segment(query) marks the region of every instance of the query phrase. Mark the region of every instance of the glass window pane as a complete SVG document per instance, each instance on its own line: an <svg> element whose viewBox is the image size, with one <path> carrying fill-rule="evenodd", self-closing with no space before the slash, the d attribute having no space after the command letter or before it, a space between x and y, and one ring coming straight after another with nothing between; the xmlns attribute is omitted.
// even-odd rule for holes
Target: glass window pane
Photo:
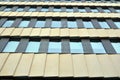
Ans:
<svg viewBox="0 0 120 80"><path fill-rule="evenodd" d="M94 28L93 24L89 21L83 21L84 27L87 28Z"/></svg>
<svg viewBox="0 0 120 80"><path fill-rule="evenodd" d="M110 13L110 10L106 9L102 9L105 11L103 12Z"/></svg>
<svg viewBox="0 0 120 80"><path fill-rule="evenodd" d="M117 53L120 53L120 43L118 42L113 42L111 43L113 47Z"/></svg>
<svg viewBox="0 0 120 80"><path fill-rule="evenodd" d="M120 28L120 22L114 22L115 25L119 28Z"/></svg>
<svg viewBox="0 0 120 80"><path fill-rule="evenodd" d="M45 23L45 21L39 20L38 22L37 20L35 27L44 27Z"/></svg>
<svg viewBox="0 0 120 80"><path fill-rule="evenodd" d="M120 9L116 9L116 12L120 13Z"/></svg>
<svg viewBox="0 0 120 80"><path fill-rule="evenodd" d="M103 21L99 21L100 26L103 28L110 28L110 26L106 23L108 22Z"/></svg>
<svg viewBox="0 0 120 80"><path fill-rule="evenodd" d="M15 49L16 51L18 44L19 46L19 41L9 41L6 46L4 50L2 51L5 52L15 52Z"/></svg>
<svg viewBox="0 0 120 80"><path fill-rule="evenodd" d="M96 9L91 9L92 12L98 12L98 10Z"/></svg>
<svg viewBox="0 0 120 80"><path fill-rule="evenodd" d="M83 48L81 42L70 42L70 49L71 53L83 53Z"/></svg>
<svg viewBox="0 0 120 80"><path fill-rule="evenodd" d="M106 53L106 52L101 42L91 42L92 50L93 48L94 53Z"/></svg>
<svg viewBox="0 0 120 80"><path fill-rule="evenodd" d="M48 11L48 8L42 8L41 11L46 12Z"/></svg>
<svg viewBox="0 0 120 80"><path fill-rule="evenodd" d="M4 11L9 12L7 11L11 11L11 8L5 8Z"/></svg>
<svg viewBox="0 0 120 80"><path fill-rule="evenodd" d="M67 21L68 27L69 28L77 28L77 24L76 21Z"/></svg>
<svg viewBox="0 0 120 80"><path fill-rule="evenodd" d="M60 8L54 8L53 11L58 12L62 11L61 10Z"/></svg>
<svg viewBox="0 0 120 80"><path fill-rule="evenodd" d="M39 51L40 43L41 42L30 41L28 44L28 45L25 52L38 52Z"/></svg>
<svg viewBox="0 0 120 80"><path fill-rule="evenodd" d="M36 8L31 8L30 7L29 12L35 12L36 10Z"/></svg>
<svg viewBox="0 0 120 80"><path fill-rule="evenodd" d="M86 12L86 10L84 9L78 9L80 13L81 12Z"/></svg>
<svg viewBox="0 0 120 80"><path fill-rule="evenodd" d="M29 21L25 20L21 21L21 22L19 26L20 27L27 27L29 23Z"/></svg>
<svg viewBox="0 0 120 80"><path fill-rule="evenodd" d="M9 20L5 22L2 27L11 27L11 25L12 25L14 21L13 20Z"/></svg>
<svg viewBox="0 0 120 80"><path fill-rule="evenodd" d="M59 27L57 28L61 27L61 21L52 21L52 23L51 27Z"/></svg>
<svg viewBox="0 0 120 80"><path fill-rule="evenodd" d="M66 11L69 12L73 12L73 8L66 8Z"/></svg>
<svg viewBox="0 0 120 80"><path fill-rule="evenodd" d="M19 12L23 11L23 8L19 8L15 11Z"/></svg>
<svg viewBox="0 0 120 80"><path fill-rule="evenodd" d="M61 51L61 42L49 42L48 52L52 53L52 52L56 53L60 53Z"/></svg>

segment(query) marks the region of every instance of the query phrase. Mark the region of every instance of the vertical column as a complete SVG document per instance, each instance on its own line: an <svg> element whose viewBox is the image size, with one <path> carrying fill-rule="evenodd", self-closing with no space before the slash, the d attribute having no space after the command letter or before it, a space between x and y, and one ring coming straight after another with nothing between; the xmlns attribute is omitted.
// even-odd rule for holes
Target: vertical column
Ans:
<svg viewBox="0 0 120 80"><path fill-rule="evenodd" d="M64 12L66 11L66 7L61 7L61 11Z"/></svg>
<svg viewBox="0 0 120 80"><path fill-rule="evenodd" d="M98 19L91 19L91 21L95 28L96 28L100 29L101 27L97 20Z"/></svg>
<svg viewBox="0 0 120 80"><path fill-rule="evenodd" d="M75 12L79 12L78 7L73 7L73 11Z"/></svg>
<svg viewBox="0 0 120 80"><path fill-rule="evenodd" d="M19 6L15 6L10 10L12 11L16 11L18 7Z"/></svg>
<svg viewBox="0 0 120 80"><path fill-rule="evenodd" d="M76 19L77 24L78 28L84 28L83 22L82 19Z"/></svg>
<svg viewBox="0 0 120 80"><path fill-rule="evenodd" d="M32 18L28 26L29 27L35 27L35 26L37 19L36 18Z"/></svg>
<svg viewBox="0 0 120 80"><path fill-rule="evenodd" d="M38 12L40 12L42 8L43 7L38 6L36 10Z"/></svg>
<svg viewBox="0 0 120 80"><path fill-rule="evenodd" d="M24 11L28 12L26 11L28 11L30 7L28 6L27 5L24 9Z"/></svg>
<svg viewBox="0 0 120 80"><path fill-rule="evenodd" d="M87 12L91 12L91 9L89 7L85 7L85 9Z"/></svg>
<svg viewBox="0 0 120 80"><path fill-rule="evenodd" d="M63 28L67 28L67 19L61 19L61 23Z"/></svg>
<svg viewBox="0 0 120 80"><path fill-rule="evenodd" d="M47 18L46 20L45 27L49 28L50 26L51 28L52 19L51 18Z"/></svg>
<svg viewBox="0 0 120 80"><path fill-rule="evenodd" d="M5 6L1 6L0 9L0 11L2 11L7 7Z"/></svg>
<svg viewBox="0 0 120 80"><path fill-rule="evenodd" d="M102 13L104 12L102 8L101 7L97 7L98 11Z"/></svg>
<svg viewBox="0 0 120 80"><path fill-rule="evenodd" d="M62 39L62 53L70 53L70 44L68 43L70 43L69 39Z"/></svg>
<svg viewBox="0 0 120 80"><path fill-rule="evenodd" d="M22 20L22 18L17 18L12 25L12 27L18 27L20 23Z"/></svg>
<svg viewBox="0 0 120 80"><path fill-rule="evenodd" d="M0 52L2 52L9 40L9 38L2 38L0 41Z"/></svg>
<svg viewBox="0 0 120 80"><path fill-rule="evenodd" d="M54 8L55 7L49 7L49 10L47 11L52 12Z"/></svg>
<svg viewBox="0 0 120 80"><path fill-rule="evenodd" d="M116 10L114 8L110 7L108 8L112 13L116 13Z"/></svg>
<svg viewBox="0 0 120 80"><path fill-rule="evenodd" d="M117 27L111 19L106 19L106 21L111 28L116 29Z"/></svg>

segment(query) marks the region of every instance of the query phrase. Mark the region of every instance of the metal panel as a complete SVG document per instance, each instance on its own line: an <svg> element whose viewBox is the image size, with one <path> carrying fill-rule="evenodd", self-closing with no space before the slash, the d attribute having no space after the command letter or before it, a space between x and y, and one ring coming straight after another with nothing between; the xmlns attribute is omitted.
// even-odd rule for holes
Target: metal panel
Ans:
<svg viewBox="0 0 120 80"><path fill-rule="evenodd" d="M4 18L0 19L0 27L2 27L2 26L5 22L7 19L8 18Z"/></svg>
<svg viewBox="0 0 120 80"><path fill-rule="evenodd" d="M45 37L50 35L50 28L44 28L46 29L41 29L41 31L40 36L44 36Z"/></svg>
<svg viewBox="0 0 120 80"><path fill-rule="evenodd" d="M74 54L72 55L73 63L73 67L74 73L74 77L87 77L88 75L87 67L86 62L84 55L85 54Z"/></svg>
<svg viewBox="0 0 120 80"><path fill-rule="evenodd" d="M1 45L0 47L0 51L1 53L8 42L9 40L9 38L3 38L1 39L0 40L0 45Z"/></svg>
<svg viewBox="0 0 120 80"><path fill-rule="evenodd" d="M4 65L4 66L1 71L0 74L0 76L13 76L15 70L19 61L22 54L18 53L16 54L15 52L14 54L10 54L5 64Z"/></svg>
<svg viewBox="0 0 120 80"><path fill-rule="evenodd" d="M73 61L72 63L72 58L71 54L60 54L60 69L59 76L62 77L72 77L73 75L73 63L72 65Z"/></svg>
<svg viewBox="0 0 120 80"><path fill-rule="evenodd" d="M15 28L7 28L2 32L1 36L9 36Z"/></svg>
<svg viewBox="0 0 120 80"><path fill-rule="evenodd" d="M14 6L11 10L12 12L16 11L16 10L18 7L19 6Z"/></svg>
<svg viewBox="0 0 120 80"><path fill-rule="evenodd" d="M28 26L29 27L35 27L35 26L37 19L33 18L32 18Z"/></svg>
<svg viewBox="0 0 120 80"><path fill-rule="evenodd" d="M118 71L114 69L116 68L114 68L115 64L114 66L107 54L104 55L97 55L98 58L101 65L104 76L105 77L118 77Z"/></svg>
<svg viewBox="0 0 120 80"><path fill-rule="evenodd" d="M46 19L45 27L47 27L47 28L51 27L51 25L52 19Z"/></svg>
<svg viewBox="0 0 120 80"><path fill-rule="evenodd" d="M58 76L59 74L59 54L48 54L47 56L46 63L45 72L44 76L49 77Z"/></svg>
<svg viewBox="0 0 120 80"><path fill-rule="evenodd" d="M8 57L9 53L0 53L0 72L5 62Z"/></svg>
<svg viewBox="0 0 120 80"><path fill-rule="evenodd" d="M40 12L42 7L38 6L36 10L36 12Z"/></svg>
<svg viewBox="0 0 120 80"><path fill-rule="evenodd" d="M30 36L40 36L41 28L33 28L31 32Z"/></svg>
<svg viewBox="0 0 120 80"><path fill-rule="evenodd" d="M62 39L62 53L70 53L70 46L69 41L70 43L69 39Z"/></svg>
<svg viewBox="0 0 120 80"><path fill-rule="evenodd" d="M91 21L94 26L94 28L98 28L98 29L102 27L100 25L97 20L98 19L91 19Z"/></svg>
<svg viewBox="0 0 120 80"><path fill-rule="evenodd" d="M84 28L83 22L82 19L76 19L77 24L78 28Z"/></svg>
<svg viewBox="0 0 120 80"><path fill-rule="evenodd" d="M106 21L109 25L111 28L117 28L117 27L111 19L106 19Z"/></svg>
<svg viewBox="0 0 120 80"><path fill-rule="evenodd" d="M22 32L23 28L15 28L11 34L10 36L20 36L21 32Z"/></svg>
<svg viewBox="0 0 120 80"><path fill-rule="evenodd" d="M18 27L18 26L20 23L22 19L23 18L17 18L12 25L12 27Z"/></svg>
<svg viewBox="0 0 120 80"><path fill-rule="evenodd" d="M87 12L91 12L91 9L89 7L85 7L85 9Z"/></svg>
<svg viewBox="0 0 120 80"><path fill-rule="evenodd" d="M102 71L101 64L100 64L98 59L96 55L95 54L91 54L89 55L85 55L85 57L86 61L89 74L89 77L103 77L104 76Z"/></svg>
<svg viewBox="0 0 120 80"><path fill-rule="evenodd" d="M24 28L21 34L21 36L30 36L30 34L32 30L32 28Z"/></svg>
<svg viewBox="0 0 120 80"><path fill-rule="evenodd" d="M67 19L61 19L61 24L63 28L67 28Z"/></svg>
<svg viewBox="0 0 120 80"><path fill-rule="evenodd" d="M69 29L70 35L68 36L73 37L77 37L78 35L78 29Z"/></svg>
<svg viewBox="0 0 120 80"><path fill-rule="evenodd" d="M56 37L60 35L60 29L51 29L50 36L52 36Z"/></svg>
<svg viewBox="0 0 120 80"><path fill-rule="evenodd" d="M15 76L28 76L29 74L29 72L33 58L34 54L23 54L19 63L16 69L16 71L14 75Z"/></svg>
<svg viewBox="0 0 120 80"><path fill-rule="evenodd" d="M34 56L33 63L32 63L30 72L29 76L31 77L35 77L40 76L38 77L43 76L44 76L45 67L46 59L46 54L35 54Z"/></svg>
<svg viewBox="0 0 120 80"><path fill-rule="evenodd" d="M67 28L63 28L65 29L60 29L60 36L63 37L69 37L69 29Z"/></svg>

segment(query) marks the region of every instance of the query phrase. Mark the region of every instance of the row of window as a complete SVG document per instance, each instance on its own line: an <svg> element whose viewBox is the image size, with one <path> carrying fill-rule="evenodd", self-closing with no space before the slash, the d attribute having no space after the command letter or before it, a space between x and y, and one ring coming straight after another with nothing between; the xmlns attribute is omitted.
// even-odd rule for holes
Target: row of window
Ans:
<svg viewBox="0 0 120 80"><path fill-rule="evenodd" d="M41 28L45 27L58 28L120 28L120 21L115 21L110 19L102 20L93 19L89 20L75 19L77 20L71 20L67 19L69 20L65 19L66 20L62 19L56 19L58 20L54 19L48 19L50 18L42 19L34 19L36 18L28 20L24 19L15 19L17 20L12 19L14 20L1 18L0 23L1 23L0 26L3 27L21 27L19 28L24 27L36 27Z"/></svg>
<svg viewBox="0 0 120 80"><path fill-rule="evenodd" d="M5 38L0 40L0 44L1 43L3 44L1 45L0 46L4 46L4 48L0 51L3 52L41 52L56 53L62 53L66 51L66 52L75 53L87 53L85 52L90 53L120 53L120 41L114 41L106 39L101 40L87 39L77 39L79 40L72 39L74 40L68 39L60 39L62 40L56 39L52 40L46 39L39 39L35 40L27 39L16 39L18 40L12 39L8 40L6 39ZM6 42L5 42L6 40L8 41Z"/></svg>
<svg viewBox="0 0 120 80"><path fill-rule="evenodd" d="M1 6L0 10L3 11L7 12L12 11L20 12L24 11L33 12L49 12L47 11L51 12L55 11L53 12L92 12L96 13L101 12L107 13L111 13L115 12L120 13L120 9L118 8L106 8L96 7L92 8L88 7L82 7L84 8L80 7L17 7L19 6L11 7L4 7L6 6L3 7Z"/></svg>

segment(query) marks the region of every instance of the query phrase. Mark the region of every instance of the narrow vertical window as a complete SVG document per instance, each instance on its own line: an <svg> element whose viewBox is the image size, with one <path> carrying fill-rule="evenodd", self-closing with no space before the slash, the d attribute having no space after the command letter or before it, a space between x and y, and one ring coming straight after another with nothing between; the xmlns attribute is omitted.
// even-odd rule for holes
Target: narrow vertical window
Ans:
<svg viewBox="0 0 120 80"><path fill-rule="evenodd" d="M61 21L57 21L53 20L52 23L51 27L53 27L60 28L61 26Z"/></svg>
<svg viewBox="0 0 120 80"><path fill-rule="evenodd" d="M5 52L15 52L15 49L16 51L18 44L19 46L19 41L9 41L6 46L4 50L2 51Z"/></svg>
<svg viewBox="0 0 120 80"><path fill-rule="evenodd" d="M114 21L114 23L119 29L120 27L120 22Z"/></svg>
<svg viewBox="0 0 120 80"><path fill-rule="evenodd" d="M83 53L83 48L81 42L70 42L70 49L71 53Z"/></svg>
<svg viewBox="0 0 120 80"><path fill-rule="evenodd" d="M61 42L49 42L48 52L50 53L54 52L52 53L60 53L61 51Z"/></svg>
<svg viewBox="0 0 120 80"><path fill-rule="evenodd" d="M67 21L68 28L77 28L78 27L76 21L71 21L73 20L69 21L71 20Z"/></svg>
<svg viewBox="0 0 120 80"><path fill-rule="evenodd" d="M99 21L100 26L103 28L110 28L110 26L106 23L108 22L103 21Z"/></svg>
<svg viewBox="0 0 120 80"><path fill-rule="evenodd" d="M30 41L28 44L28 45L25 52L38 52L40 47L40 42L34 41Z"/></svg>
<svg viewBox="0 0 120 80"><path fill-rule="evenodd" d="M38 20L35 25L35 27L44 27L45 23L45 20Z"/></svg>
<svg viewBox="0 0 120 80"><path fill-rule="evenodd" d="M29 21L25 20L21 21L21 22L19 26L20 27L28 27Z"/></svg>
<svg viewBox="0 0 120 80"><path fill-rule="evenodd" d="M12 23L13 25L14 20L9 20L5 22L2 27L11 27Z"/></svg>
<svg viewBox="0 0 120 80"><path fill-rule="evenodd" d="M84 27L87 28L94 28L93 24L89 21L83 21Z"/></svg>
<svg viewBox="0 0 120 80"><path fill-rule="evenodd" d="M117 53L120 53L120 43L118 42L111 42L111 43L113 47Z"/></svg>

